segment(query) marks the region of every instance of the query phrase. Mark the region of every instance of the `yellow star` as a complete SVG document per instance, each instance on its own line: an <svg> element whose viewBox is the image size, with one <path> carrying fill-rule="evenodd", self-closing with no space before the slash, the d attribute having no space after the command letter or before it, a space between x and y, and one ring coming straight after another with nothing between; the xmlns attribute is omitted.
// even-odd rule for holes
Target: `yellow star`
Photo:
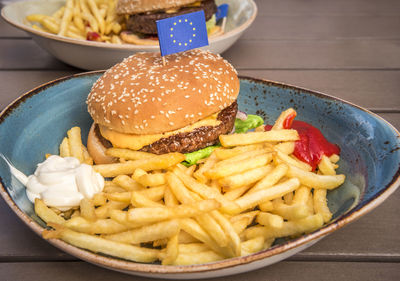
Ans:
<svg viewBox="0 0 400 281"><path fill-rule="evenodd" d="M181 43L179 43L179 46L181 46Z"/></svg>
<svg viewBox="0 0 400 281"><path fill-rule="evenodd" d="M185 19L185 23L186 22L189 20Z"/></svg>
<svg viewBox="0 0 400 281"><path fill-rule="evenodd" d="M193 31L197 30L195 29L197 28L193 27Z"/></svg>
<svg viewBox="0 0 400 281"><path fill-rule="evenodd" d="M170 37L173 37L173 34L170 34Z"/></svg>
<svg viewBox="0 0 400 281"><path fill-rule="evenodd" d="M175 25L178 23L174 22L174 26Z"/></svg>
<svg viewBox="0 0 400 281"><path fill-rule="evenodd" d="M178 21L181 23L181 20Z"/></svg>
<svg viewBox="0 0 400 281"><path fill-rule="evenodd" d="M170 30L173 31L173 28L171 26Z"/></svg>
<svg viewBox="0 0 400 281"><path fill-rule="evenodd" d="M187 46L187 43L184 43L185 46Z"/></svg>

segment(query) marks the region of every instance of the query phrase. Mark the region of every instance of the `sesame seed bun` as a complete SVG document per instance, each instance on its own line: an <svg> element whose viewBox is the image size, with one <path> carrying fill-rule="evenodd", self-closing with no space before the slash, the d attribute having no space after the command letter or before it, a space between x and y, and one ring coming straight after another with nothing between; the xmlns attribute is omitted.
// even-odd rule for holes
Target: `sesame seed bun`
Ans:
<svg viewBox="0 0 400 281"><path fill-rule="evenodd" d="M191 4L198 0L119 0L117 4L116 10L118 14L134 14L148 12L152 11L156 11L174 8L186 5Z"/></svg>
<svg viewBox="0 0 400 281"><path fill-rule="evenodd" d="M88 110L95 123L102 125L110 129L121 133L141 135L162 133L179 129L194 123L228 107L236 100L239 92L239 81L236 70L225 60L220 56L211 52L195 49L186 52L165 56L166 63L164 67L159 53L138 53L127 58L107 71L95 82L87 99Z"/></svg>

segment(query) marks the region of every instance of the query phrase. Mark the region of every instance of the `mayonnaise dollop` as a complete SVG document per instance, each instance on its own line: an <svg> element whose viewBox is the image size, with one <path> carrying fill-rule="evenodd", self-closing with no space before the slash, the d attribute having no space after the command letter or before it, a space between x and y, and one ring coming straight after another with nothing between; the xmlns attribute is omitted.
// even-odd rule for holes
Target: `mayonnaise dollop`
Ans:
<svg viewBox="0 0 400 281"><path fill-rule="evenodd" d="M34 174L29 176L26 185L26 192L29 199L33 204L36 198L42 199L46 205L65 211L74 207L79 206L81 199L86 198L91 199L93 195L102 191L104 187L104 179L99 173L95 172L91 166L86 164L81 164L78 159L71 157L61 157L56 155L52 155L43 162L39 164Z"/></svg>

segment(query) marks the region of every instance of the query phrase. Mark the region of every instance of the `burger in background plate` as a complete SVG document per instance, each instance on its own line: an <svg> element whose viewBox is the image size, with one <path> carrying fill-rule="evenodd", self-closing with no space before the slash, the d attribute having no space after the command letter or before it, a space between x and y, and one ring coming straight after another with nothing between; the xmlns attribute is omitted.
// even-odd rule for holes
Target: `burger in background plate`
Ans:
<svg viewBox="0 0 400 281"><path fill-rule="evenodd" d="M185 14L203 10L204 11L208 35L213 36L219 35L222 31L220 27L216 25L216 19L215 14L217 11L217 7L214 0L203 0L199 1L193 0L119 0L116 8L118 15L125 15L127 19L125 31L121 32L121 38L126 42L141 45L153 45L158 44L156 21Z"/></svg>
<svg viewBox="0 0 400 281"><path fill-rule="evenodd" d="M185 52L165 56L166 64L162 64L162 59L159 53L137 53L127 58L107 71L95 82L87 99L88 110L94 121L88 137L88 150L97 164L113 162L114 159L105 154L106 149L110 147L126 148L159 154L174 152L188 153L202 149L218 142L219 135L230 133L234 127L237 110L237 98L240 86L236 71L231 64L218 55L210 52L196 49Z"/></svg>

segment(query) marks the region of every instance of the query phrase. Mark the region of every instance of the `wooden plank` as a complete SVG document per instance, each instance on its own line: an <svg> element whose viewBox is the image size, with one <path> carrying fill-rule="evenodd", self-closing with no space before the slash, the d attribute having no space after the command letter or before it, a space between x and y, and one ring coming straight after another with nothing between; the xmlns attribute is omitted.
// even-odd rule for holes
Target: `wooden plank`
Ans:
<svg viewBox="0 0 400 281"><path fill-rule="evenodd" d="M346 39L350 38L357 39L399 39L400 15L393 16L381 15L374 16L370 15L323 15L319 14L307 15L272 15L259 15L241 38L249 40L280 40L284 39L297 40L329 39L334 40Z"/></svg>
<svg viewBox="0 0 400 281"><path fill-rule="evenodd" d="M316 41L312 40L307 41L293 40L261 40L257 41L245 40L240 40L230 49L223 53L223 56L235 66L240 69L358 69L400 69L400 40L390 40L344 39L342 40L320 40Z"/></svg>
<svg viewBox="0 0 400 281"><path fill-rule="evenodd" d="M400 226L397 222L397 216L400 212L400 191L397 191L380 206L370 213L344 228L333 233L319 242L315 245L291 258L293 260L339 260L344 259L354 261L376 261L382 259L388 261L400 261L400 237L396 234L400 232ZM49 260L72 259L71 257L51 246L36 235L16 217L8 207L3 200L0 200L0 219L7 227L0 232L0 260L6 261L9 260L15 261L22 260L26 261L47 259ZM396 120L400 124L400 114L396 114Z"/></svg>
<svg viewBox="0 0 400 281"><path fill-rule="evenodd" d="M206 280L228 280L235 281L244 280L248 281L263 280L294 280L298 281L319 280L333 281L340 280L365 281L368 280L397 280L399 276L400 272L398 263L356 263L334 262L282 262L250 272L222 278L209 278ZM85 262L36 262L34 263L4 263L0 264L0 275L6 280L13 280L26 281L37 280L46 281L51 280L64 281L75 280L118 281L129 280L133 281L138 280L156 281L161 279L147 278L136 276L132 276L98 267Z"/></svg>
<svg viewBox="0 0 400 281"><path fill-rule="evenodd" d="M27 33L9 24L0 16L0 38L27 38L29 37ZM0 7L1 9L1 5Z"/></svg>
<svg viewBox="0 0 400 281"><path fill-rule="evenodd" d="M337 0L333 1L327 0L310 0L306 1L290 0L280 1L282 0L255 0L259 11L259 15L278 15L316 15L316 14L325 16L332 15L398 15L400 10L400 2L396 0L383 0L379 1L373 0Z"/></svg>
<svg viewBox="0 0 400 281"><path fill-rule="evenodd" d="M400 69L400 40L355 40L347 39L345 40L320 40L316 41L280 40L265 41L247 40L240 40L230 49L223 54L236 68L241 69L337 69ZM41 69L64 70L72 68L55 59L31 40L17 39L0 40L0 51L3 55L0 61L0 70L25 69Z"/></svg>
<svg viewBox="0 0 400 281"><path fill-rule="evenodd" d="M70 70L74 68L68 66L55 58L48 53L37 45L33 40L29 39L4 39L0 41L0 51L1 55L0 62L0 69L35 69L58 70Z"/></svg>
<svg viewBox="0 0 400 281"><path fill-rule="evenodd" d="M2 85L2 95L0 95L0 109L4 108L7 105L13 101L18 97L23 94L43 84L58 78L66 76L71 75L78 72L77 70L73 70L69 71L68 70L64 71L0 71L0 85Z"/></svg>
<svg viewBox="0 0 400 281"><path fill-rule="evenodd" d="M340 98L367 108L378 111L394 109L400 110L400 100L399 96L400 82L400 71L348 71L300 70L295 71L289 70L239 70L239 75L241 75L280 82L317 91Z"/></svg>

